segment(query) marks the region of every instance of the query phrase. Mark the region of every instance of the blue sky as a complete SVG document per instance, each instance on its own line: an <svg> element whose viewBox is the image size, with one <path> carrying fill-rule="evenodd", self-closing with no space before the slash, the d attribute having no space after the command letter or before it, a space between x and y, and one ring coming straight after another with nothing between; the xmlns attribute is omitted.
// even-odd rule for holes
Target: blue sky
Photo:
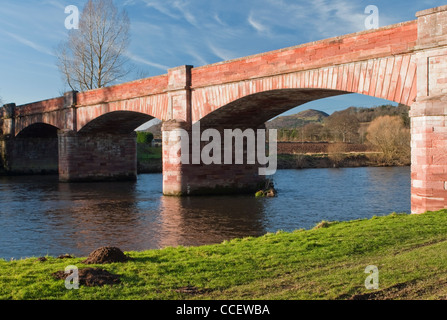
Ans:
<svg viewBox="0 0 447 320"><path fill-rule="evenodd" d="M131 33L132 41L127 54L137 71L120 82L167 73L168 68L187 64L199 66L341 35L365 30L364 21L368 15L364 13L366 6L375 5L379 8L380 26L414 20L416 11L447 4L443 1L429 0L364 1L326 0L302 1L298 0L135 0L115 1L116 6L127 9L131 22ZM67 90L55 65L54 47L68 36L64 24L67 15L64 11L67 5L76 5L81 12L86 1L26 0L17 1L0 0L0 95L4 103L14 102L18 105L58 96ZM315 108L330 113L353 105L366 107L386 103L386 101L359 95L346 95L333 98L320 100L307 104L299 109ZM289 113L300 111L292 109Z"/></svg>

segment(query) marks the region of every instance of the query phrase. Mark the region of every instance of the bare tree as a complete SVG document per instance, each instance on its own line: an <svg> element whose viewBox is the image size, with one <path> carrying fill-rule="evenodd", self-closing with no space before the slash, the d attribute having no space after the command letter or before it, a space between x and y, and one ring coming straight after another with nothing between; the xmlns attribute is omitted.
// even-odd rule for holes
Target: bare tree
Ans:
<svg viewBox="0 0 447 320"><path fill-rule="evenodd" d="M360 125L358 120L355 115L343 113L338 112L331 115L330 117L326 118L325 122L327 127L332 133L336 141L340 140L343 142L355 142L358 137L358 133Z"/></svg>
<svg viewBox="0 0 447 320"><path fill-rule="evenodd" d="M383 155L383 161L388 164L392 164L396 163L407 164L410 162L411 153L410 142L410 129L405 128L403 119L399 116L383 116L377 118L371 122L367 130L367 137L368 141L379 149Z"/></svg>
<svg viewBox="0 0 447 320"><path fill-rule="evenodd" d="M112 0L89 0L84 8L79 21L79 29L70 31L67 40L61 43L56 51L58 62L58 67L66 83L72 90L83 91L107 86L124 77L131 71L125 53L130 42L129 32L130 28L130 21L125 10L119 11L114 5Z"/></svg>

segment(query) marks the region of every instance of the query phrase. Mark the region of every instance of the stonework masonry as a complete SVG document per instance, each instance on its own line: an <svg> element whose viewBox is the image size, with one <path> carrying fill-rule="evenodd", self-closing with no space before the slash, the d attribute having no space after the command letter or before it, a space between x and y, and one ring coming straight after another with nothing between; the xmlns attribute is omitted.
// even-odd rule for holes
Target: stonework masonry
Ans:
<svg viewBox="0 0 447 320"><path fill-rule="evenodd" d="M412 212L416 213L447 208L447 128L446 124L447 108L447 5L436 8L422 11L417 13L418 23L418 40L415 49L415 55L417 63L417 95L416 102L411 106L412 132L412 158L411 179L412 183L411 190Z"/></svg>
<svg viewBox="0 0 447 320"><path fill-rule="evenodd" d="M92 135L78 134L72 131L59 131L58 139L59 143L59 180L65 182L94 181L104 181L137 180L136 133L133 132L126 135L122 134L117 134L101 133Z"/></svg>

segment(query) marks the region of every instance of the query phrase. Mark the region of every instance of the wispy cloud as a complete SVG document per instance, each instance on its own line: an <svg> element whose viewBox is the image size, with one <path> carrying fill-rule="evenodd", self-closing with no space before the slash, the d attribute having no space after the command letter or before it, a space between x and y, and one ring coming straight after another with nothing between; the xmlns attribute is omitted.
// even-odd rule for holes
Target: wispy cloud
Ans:
<svg viewBox="0 0 447 320"><path fill-rule="evenodd" d="M344 33L350 33L364 30L364 21L366 17L364 13L364 7L357 3L350 2L343 0L334 0L330 1L324 0L313 0L311 9L317 19L318 23L313 22L312 24L322 37L329 36L340 35Z"/></svg>
<svg viewBox="0 0 447 320"><path fill-rule="evenodd" d="M231 51L227 49L223 49L216 46L212 44L208 44L210 45L208 46L212 53L218 57L223 60L230 60L238 57L238 55Z"/></svg>
<svg viewBox="0 0 447 320"><path fill-rule="evenodd" d="M174 12L172 9L172 1L168 1L148 0L142 0L145 4L148 7L152 8L165 15L169 17L174 19L178 19L180 16L179 14Z"/></svg>
<svg viewBox="0 0 447 320"><path fill-rule="evenodd" d="M48 4L53 6L59 9L64 10L66 6L62 3L60 1L54 0L46 0L42 2L42 5Z"/></svg>
<svg viewBox="0 0 447 320"><path fill-rule="evenodd" d="M196 66L201 66L209 64L209 63L203 56L203 55L198 53L196 49L192 46L186 45L185 52L195 59L193 60L198 64L193 64Z"/></svg>
<svg viewBox="0 0 447 320"><path fill-rule="evenodd" d="M215 21L217 21L220 25L225 26L227 25L220 19L222 18L220 18L218 13L215 13L214 16Z"/></svg>
<svg viewBox="0 0 447 320"><path fill-rule="evenodd" d="M41 53L47 54L48 55L55 56L55 55L52 51L45 47L40 45L37 43L27 39L17 34L12 33L4 30L1 31L1 32L14 39L18 42Z"/></svg>
<svg viewBox="0 0 447 320"><path fill-rule="evenodd" d="M200 27L198 22L196 18L191 12L188 8L188 3L185 1L178 1L178 0L173 2L172 6L178 10L180 14L184 17L185 20L193 26L198 28Z"/></svg>
<svg viewBox="0 0 447 320"><path fill-rule="evenodd" d="M255 19L253 16L253 12L250 12L249 16L247 20L250 25L256 30L259 32L264 33L269 31L268 27L264 25L260 22L256 20Z"/></svg>
<svg viewBox="0 0 447 320"><path fill-rule="evenodd" d="M129 51L128 50L125 54L128 58L135 62L147 65L161 70L166 71L171 67L164 65L151 61L148 60L132 53Z"/></svg>

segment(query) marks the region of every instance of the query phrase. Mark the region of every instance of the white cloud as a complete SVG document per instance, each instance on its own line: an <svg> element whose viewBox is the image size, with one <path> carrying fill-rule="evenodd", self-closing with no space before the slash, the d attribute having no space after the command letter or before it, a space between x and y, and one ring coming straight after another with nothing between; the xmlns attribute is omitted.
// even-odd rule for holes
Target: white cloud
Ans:
<svg viewBox="0 0 447 320"><path fill-rule="evenodd" d="M268 27L267 27L258 21L257 22L253 16L253 12L250 12L250 14L247 20L250 25L256 30L259 32L264 33L269 31Z"/></svg>
<svg viewBox="0 0 447 320"><path fill-rule="evenodd" d="M227 49L223 49L215 46L216 45L210 44L208 46L212 53L218 57L223 60L230 60L235 58L238 57L235 53Z"/></svg>
<svg viewBox="0 0 447 320"><path fill-rule="evenodd" d="M13 33L3 30L1 32L16 40L17 41L22 44L37 51L48 55L55 56L55 54L50 50L49 49L23 37Z"/></svg>
<svg viewBox="0 0 447 320"><path fill-rule="evenodd" d="M198 65L195 66L201 66L209 64L209 62L201 55L192 47L188 47L186 50L187 53L195 59L198 64Z"/></svg>
<svg viewBox="0 0 447 320"><path fill-rule="evenodd" d="M171 18L175 19L179 19L179 15L173 12L171 8L171 5L172 1L166 1L168 0L163 1L153 0L142 0L148 8L149 7L150 7Z"/></svg>
<svg viewBox="0 0 447 320"><path fill-rule="evenodd" d="M215 13L214 16L214 18L220 25L225 26L227 25L220 19L222 18L220 18L218 13Z"/></svg>
<svg viewBox="0 0 447 320"><path fill-rule="evenodd" d="M46 0L41 4L46 5L44 4L49 4L59 9L64 10L66 6L61 3L60 1L54 0Z"/></svg>
<svg viewBox="0 0 447 320"><path fill-rule="evenodd" d="M148 60L138 56L134 54L129 51L128 50L125 54L128 58L135 62L147 65L161 70L166 71L171 67L164 65L154 62Z"/></svg>
<svg viewBox="0 0 447 320"><path fill-rule="evenodd" d="M188 9L188 3L184 1L174 1L172 5L175 8L180 12L186 21L195 27L198 28L200 27L195 17Z"/></svg>

